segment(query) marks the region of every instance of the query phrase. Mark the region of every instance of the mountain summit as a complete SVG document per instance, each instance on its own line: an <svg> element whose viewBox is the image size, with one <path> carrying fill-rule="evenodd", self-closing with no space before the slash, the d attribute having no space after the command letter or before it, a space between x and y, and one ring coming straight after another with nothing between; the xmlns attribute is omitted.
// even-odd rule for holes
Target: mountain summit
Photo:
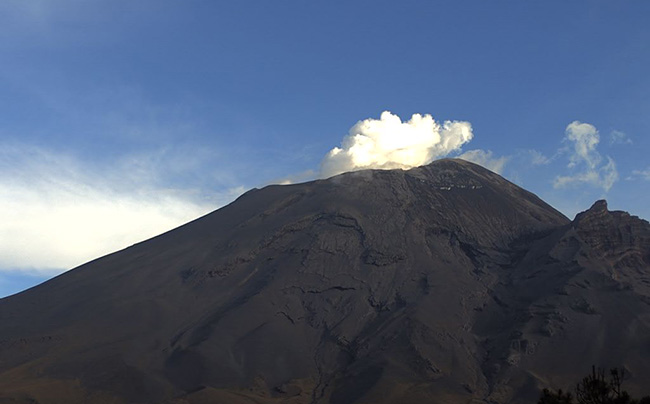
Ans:
<svg viewBox="0 0 650 404"><path fill-rule="evenodd" d="M252 189L229 205L174 230L79 267L28 291L0 300L0 402L23 403L305 403L534 403L542 387L569 388L593 365L625 367L630 377L625 386L634 395L646 386L650 362L650 223L623 212L610 212L603 200L571 221L542 200L484 168L462 160L447 159L409 170L366 170L302 184Z"/></svg>

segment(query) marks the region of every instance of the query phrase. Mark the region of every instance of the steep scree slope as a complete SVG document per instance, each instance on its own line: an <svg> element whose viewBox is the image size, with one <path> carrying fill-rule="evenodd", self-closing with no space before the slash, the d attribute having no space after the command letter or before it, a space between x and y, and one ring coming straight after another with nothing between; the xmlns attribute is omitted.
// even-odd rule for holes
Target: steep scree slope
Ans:
<svg viewBox="0 0 650 404"><path fill-rule="evenodd" d="M310 183L251 190L232 204L165 234L78 267L38 287L0 301L0 402L77 403L385 403L532 402L542 386L558 387L581 376L592 364L626 366L632 376L627 385L635 393L650 372L649 223L621 212L608 212L601 201L573 222L530 193L483 168L461 160L442 160L412 170L360 171Z"/></svg>

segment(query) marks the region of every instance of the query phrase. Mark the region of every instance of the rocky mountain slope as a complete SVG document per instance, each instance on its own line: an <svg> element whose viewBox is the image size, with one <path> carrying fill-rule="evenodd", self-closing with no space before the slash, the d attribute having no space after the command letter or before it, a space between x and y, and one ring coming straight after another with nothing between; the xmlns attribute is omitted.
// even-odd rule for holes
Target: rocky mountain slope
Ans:
<svg viewBox="0 0 650 404"><path fill-rule="evenodd" d="M23 403L336 403L534 403L541 387L569 387L593 365L625 367L630 377L625 387L636 396L644 392L650 372L650 224L625 212L609 212L603 200L571 221L538 198L482 167L460 160L441 160L412 170L360 171L309 183L252 190L228 206L170 232L76 268L31 290L0 300L0 402Z"/></svg>

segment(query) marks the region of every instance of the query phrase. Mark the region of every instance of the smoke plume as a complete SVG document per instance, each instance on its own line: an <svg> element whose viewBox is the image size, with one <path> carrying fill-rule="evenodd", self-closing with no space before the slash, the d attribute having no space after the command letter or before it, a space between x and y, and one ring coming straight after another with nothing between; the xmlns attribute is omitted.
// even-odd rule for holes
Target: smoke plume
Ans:
<svg viewBox="0 0 650 404"><path fill-rule="evenodd" d="M385 110L378 119L367 119L356 123L342 141L341 147L336 147L329 151L321 163L321 177L326 178L343 172L374 168L383 169L401 168L406 169L426 164L437 158L443 157L460 149L462 145L470 141L473 136L471 123L462 121L445 121L441 123L435 121L431 115L414 114L410 120L403 122L400 117Z"/></svg>

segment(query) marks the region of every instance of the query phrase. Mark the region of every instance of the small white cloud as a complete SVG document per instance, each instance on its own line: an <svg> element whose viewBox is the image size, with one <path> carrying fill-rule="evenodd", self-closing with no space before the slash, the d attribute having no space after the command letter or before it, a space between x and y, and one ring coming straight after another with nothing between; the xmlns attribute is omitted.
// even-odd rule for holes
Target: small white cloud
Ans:
<svg viewBox="0 0 650 404"><path fill-rule="evenodd" d="M632 176L628 177L629 180L634 180L632 179L640 178L647 181L650 181L650 167L646 168L648 169L642 170L636 170L632 171Z"/></svg>
<svg viewBox="0 0 650 404"><path fill-rule="evenodd" d="M606 164L601 164L603 159L597 149L600 139L599 131L591 124L574 121L567 126L564 141L570 144L571 153L569 156L569 161L568 168L575 172L569 175L559 176L555 178L554 187L559 188L582 183L602 188L607 192L618 179L618 174L614 160L608 157Z"/></svg>
<svg viewBox="0 0 650 404"><path fill-rule="evenodd" d="M573 167L581 163L585 163L589 168L593 169L600 163L601 159L600 154L595 150L600 140L599 134L596 128L591 124L574 121L567 126L565 133L565 140L573 143L574 152L570 156L570 160L569 167Z"/></svg>
<svg viewBox="0 0 650 404"><path fill-rule="evenodd" d="M99 171L71 157L36 148L1 145L0 150L0 271L38 272L51 275L164 232L209 212L218 206L190 190L169 188L154 180L159 176L141 167L142 172L136 171L131 163L103 171ZM243 192L242 188L234 188L221 197L224 202Z"/></svg>
<svg viewBox="0 0 650 404"><path fill-rule="evenodd" d="M577 173L571 176L557 176L554 182L555 188L560 188L579 183L586 183L594 186L603 188L605 191L609 191L613 185L619 178L615 163L612 159L608 157L608 163L597 170L590 170Z"/></svg>
<svg viewBox="0 0 650 404"><path fill-rule="evenodd" d="M505 166L509 159L507 156L497 157L494 156L492 151L488 150L487 151L479 149L468 151L460 155L459 158L478 164L496 173L502 174Z"/></svg>
<svg viewBox="0 0 650 404"><path fill-rule="evenodd" d="M633 144L632 140L623 132L615 130L613 130L610 134L610 144L614 145L615 144L626 144L628 145Z"/></svg>
<svg viewBox="0 0 650 404"><path fill-rule="evenodd" d="M462 145L470 141L473 136L470 122L454 121L446 121L441 124L435 121L431 115L414 114L409 121L402 122L400 117L385 110L381 115L380 120L368 119L358 122L349 130L349 134L343 139L341 147L336 147L329 152L322 161L320 173L322 177L329 177L343 172L374 168L385 169L401 168L406 169L426 164L437 158L443 157L452 152L459 150Z"/></svg>

